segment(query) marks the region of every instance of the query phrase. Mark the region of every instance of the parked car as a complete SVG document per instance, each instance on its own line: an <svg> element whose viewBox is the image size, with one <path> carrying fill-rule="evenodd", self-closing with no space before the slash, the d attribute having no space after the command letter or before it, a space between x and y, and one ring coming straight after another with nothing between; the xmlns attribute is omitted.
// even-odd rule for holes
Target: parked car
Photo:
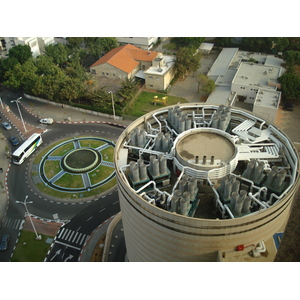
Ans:
<svg viewBox="0 0 300 300"><path fill-rule="evenodd" d="M10 124L6 122L3 122L2 125L6 130L10 130L11 128Z"/></svg>
<svg viewBox="0 0 300 300"><path fill-rule="evenodd" d="M40 120L40 123L45 124L49 124L50 125L55 121L51 118L44 118Z"/></svg>
<svg viewBox="0 0 300 300"><path fill-rule="evenodd" d="M15 146L19 145L19 141L16 137L12 136L10 139L11 142L13 146Z"/></svg>
<svg viewBox="0 0 300 300"><path fill-rule="evenodd" d="M6 234L2 236L0 244L0 249L1 251L5 251L8 247L9 242L10 238L11 237L7 234Z"/></svg>

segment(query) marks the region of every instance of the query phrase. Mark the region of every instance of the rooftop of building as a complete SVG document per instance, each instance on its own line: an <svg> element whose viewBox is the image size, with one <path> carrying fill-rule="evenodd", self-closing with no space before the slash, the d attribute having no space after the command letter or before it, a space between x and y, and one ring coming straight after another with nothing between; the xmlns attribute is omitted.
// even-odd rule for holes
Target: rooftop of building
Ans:
<svg viewBox="0 0 300 300"><path fill-rule="evenodd" d="M224 48L221 52L218 57L215 61L213 65L209 71L207 75L210 77L224 75L226 74L227 70L231 64L238 51L238 48Z"/></svg>
<svg viewBox="0 0 300 300"><path fill-rule="evenodd" d="M125 72L129 73L133 71L137 67L141 61L147 62L151 62L158 56L158 52L154 51L142 50L130 44L127 44L122 46L115 48L110 51L90 66L90 68L106 63L107 63Z"/></svg>
<svg viewBox="0 0 300 300"><path fill-rule="evenodd" d="M153 60L157 60L159 62L156 64L154 64L145 71L144 73L150 75L150 74L155 75L164 75L175 63L175 59L173 56L163 55L160 57L158 57ZM163 63L158 63L161 61Z"/></svg>
<svg viewBox="0 0 300 300"><path fill-rule="evenodd" d="M144 116L131 124L124 132L124 139L117 150L118 160L115 165L121 172L123 179L132 190L147 202L161 209L187 217L213 219L223 219L238 218L267 209L280 201L285 194L293 185L297 177L298 161L298 155L293 145L285 135L271 123L244 110L233 107L190 103L160 109Z"/></svg>
<svg viewBox="0 0 300 300"><path fill-rule="evenodd" d="M281 67L274 67L263 65L258 64L250 62L242 62L239 67L233 80L232 84L245 85L251 85L259 87L268 86L269 79L276 79L281 76L282 72ZM270 87L271 89L276 90L276 88Z"/></svg>
<svg viewBox="0 0 300 300"><path fill-rule="evenodd" d="M262 106L267 108L278 109L280 101L281 96L281 92L276 91L263 88L259 88L258 91L254 104L254 105L258 106Z"/></svg>

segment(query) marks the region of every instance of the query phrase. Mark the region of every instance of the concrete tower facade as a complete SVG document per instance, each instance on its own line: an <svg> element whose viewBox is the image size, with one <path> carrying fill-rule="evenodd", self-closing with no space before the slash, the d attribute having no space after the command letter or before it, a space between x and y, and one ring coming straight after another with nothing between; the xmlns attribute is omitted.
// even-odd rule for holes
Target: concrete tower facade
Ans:
<svg viewBox="0 0 300 300"><path fill-rule="evenodd" d="M122 133L115 147L115 160L124 233L128 260L132 261L218 261L227 254L248 247L254 251L266 240L276 233L288 217L295 192L299 185L298 169L299 165L297 152L289 138L273 124L244 110L231 107L189 103L159 109L144 116L135 121Z"/></svg>

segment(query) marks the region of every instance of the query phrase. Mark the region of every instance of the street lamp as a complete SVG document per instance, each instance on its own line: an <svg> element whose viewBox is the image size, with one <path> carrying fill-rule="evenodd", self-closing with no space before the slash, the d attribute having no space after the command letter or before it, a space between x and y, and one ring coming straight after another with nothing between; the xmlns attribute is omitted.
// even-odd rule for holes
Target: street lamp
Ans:
<svg viewBox="0 0 300 300"><path fill-rule="evenodd" d="M21 97L20 97L16 100L12 100L11 103L16 102L18 110L20 115L21 121L22 121L25 132L27 132L23 118L19 107L19 100L23 98Z"/></svg>
<svg viewBox="0 0 300 300"><path fill-rule="evenodd" d="M33 228L36 236L36 240L40 240L42 239L41 235L38 235L38 234L31 218L31 216L29 212L26 204L30 203L34 203L32 201L26 202L26 201L28 197L28 196L27 194L24 200L24 202L19 201L15 201L15 203L19 204L23 204L25 207L25 211L26 209L27 215L28 215Z"/></svg>
<svg viewBox="0 0 300 300"><path fill-rule="evenodd" d="M1 97L0 98L0 103L2 108L4 109L3 103Z"/></svg>
<svg viewBox="0 0 300 300"><path fill-rule="evenodd" d="M115 113L114 102L113 95L112 91L107 92L111 94L112 101L112 105L113 111L114 121L116 118L115 117Z"/></svg>

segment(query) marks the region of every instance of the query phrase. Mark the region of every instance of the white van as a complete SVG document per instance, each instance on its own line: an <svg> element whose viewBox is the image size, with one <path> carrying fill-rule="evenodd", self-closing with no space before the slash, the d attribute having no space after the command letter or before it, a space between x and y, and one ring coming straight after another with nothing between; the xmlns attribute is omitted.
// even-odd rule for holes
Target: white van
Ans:
<svg viewBox="0 0 300 300"><path fill-rule="evenodd" d="M45 124L49 124L50 125L55 121L51 118L44 118L40 120L40 123Z"/></svg>

